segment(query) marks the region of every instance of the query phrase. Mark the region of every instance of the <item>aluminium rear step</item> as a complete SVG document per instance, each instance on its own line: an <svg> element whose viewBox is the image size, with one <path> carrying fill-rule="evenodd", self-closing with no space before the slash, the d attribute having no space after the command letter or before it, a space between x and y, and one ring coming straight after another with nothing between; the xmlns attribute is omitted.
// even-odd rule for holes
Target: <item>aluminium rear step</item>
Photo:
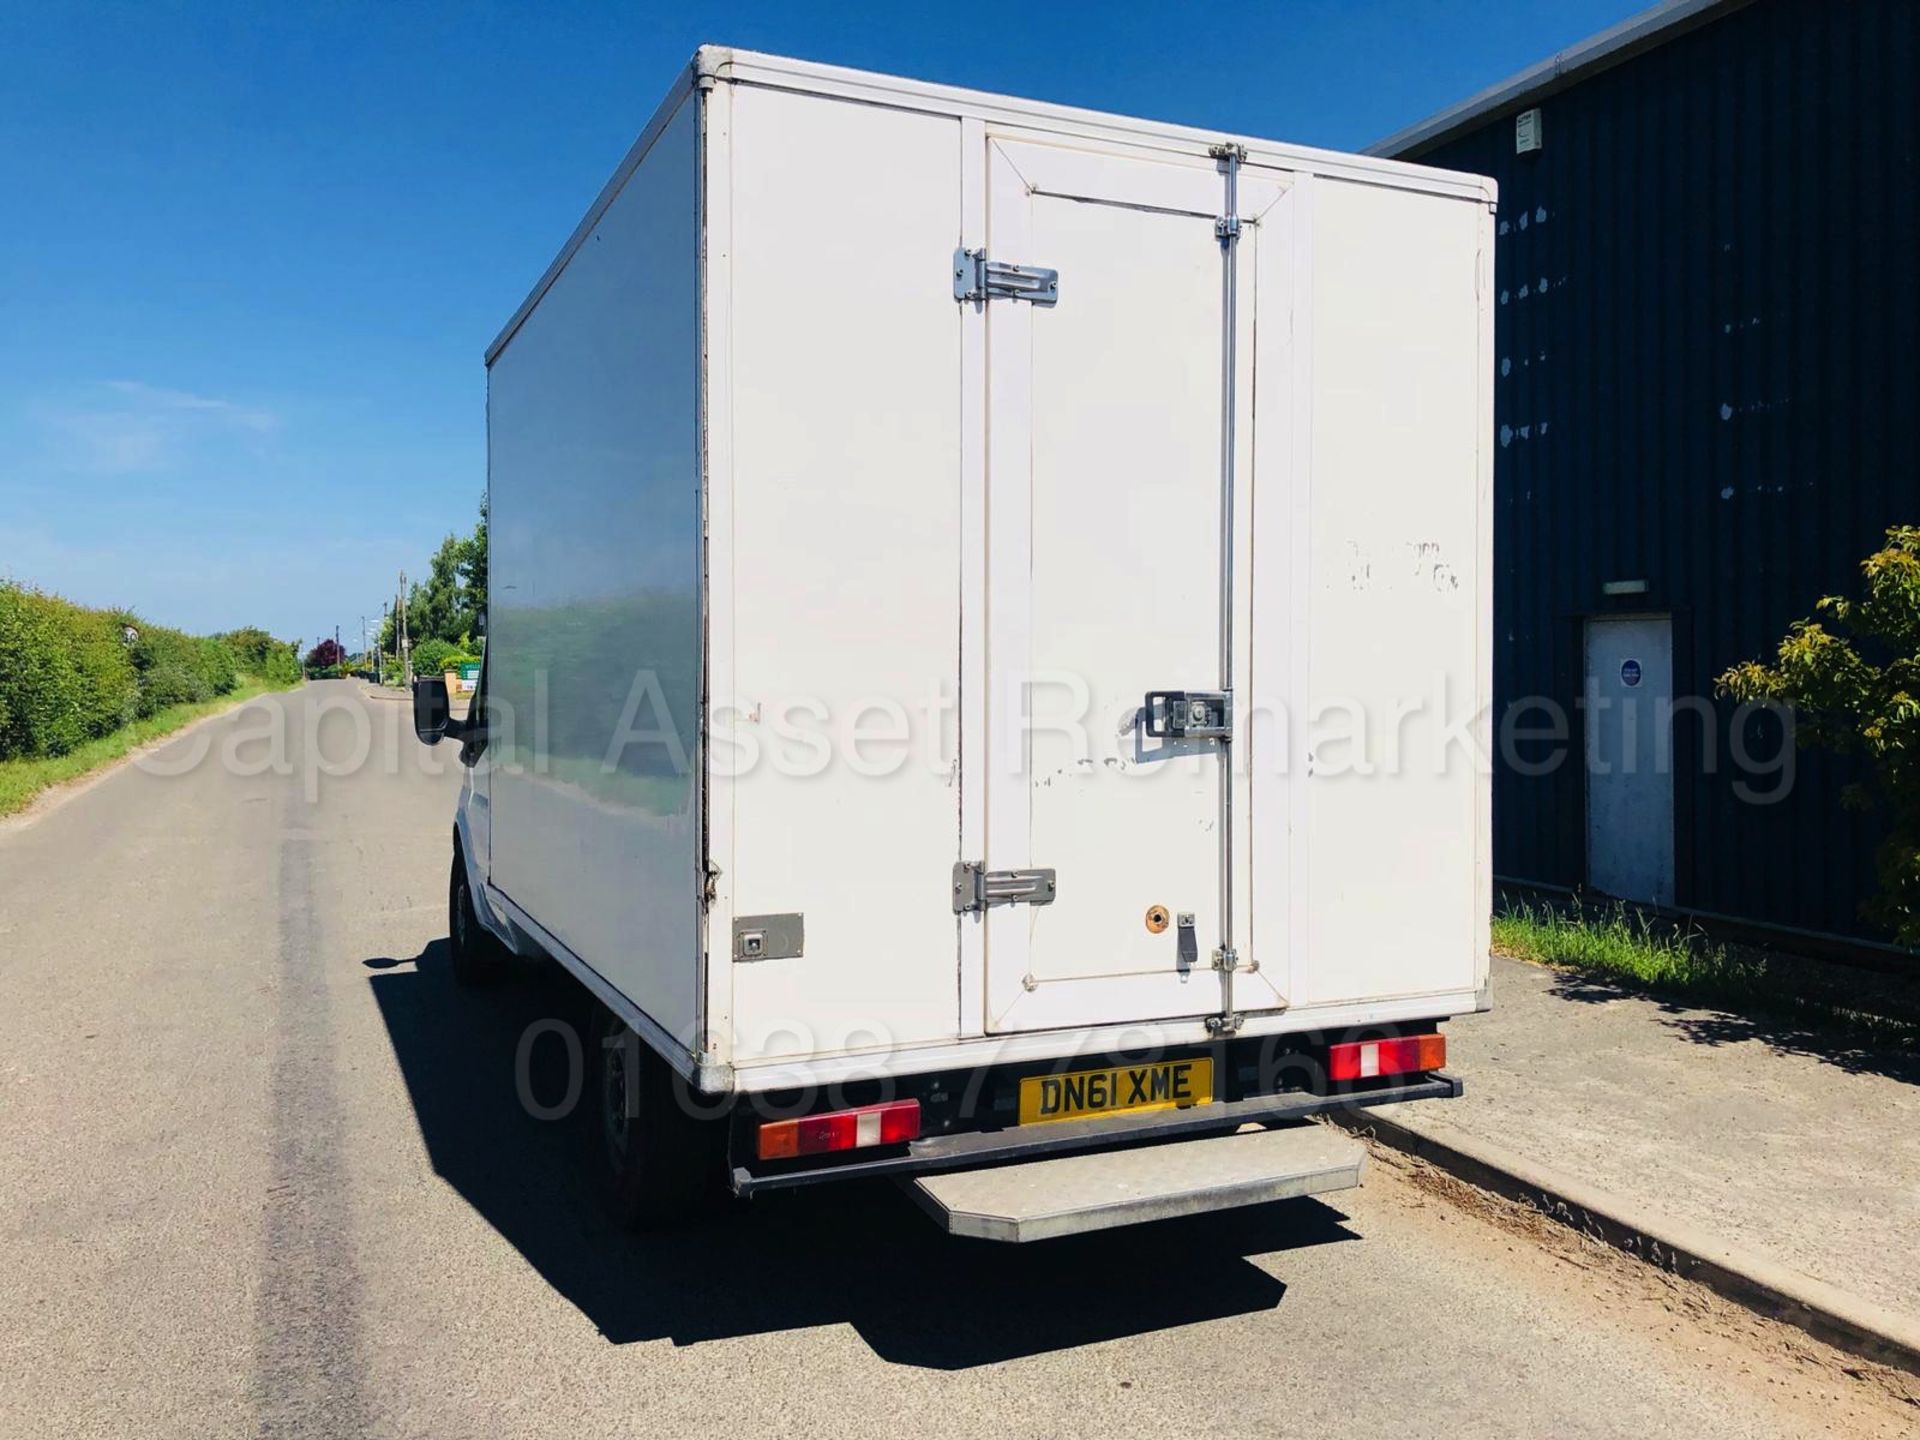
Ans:
<svg viewBox="0 0 1920 1440"><path fill-rule="evenodd" d="M1360 1141L1322 1124L1300 1125L1088 1154L1075 1154L993 1168L923 1175L910 1182L916 1200L952 1234L979 1238L1023 1242L1344 1189L1361 1183L1366 1150Z"/></svg>

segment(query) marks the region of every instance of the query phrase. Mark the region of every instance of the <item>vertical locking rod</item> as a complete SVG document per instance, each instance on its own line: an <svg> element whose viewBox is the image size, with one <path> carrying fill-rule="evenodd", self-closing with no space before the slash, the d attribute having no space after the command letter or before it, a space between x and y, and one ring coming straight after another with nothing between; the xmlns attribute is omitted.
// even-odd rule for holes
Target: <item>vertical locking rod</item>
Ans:
<svg viewBox="0 0 1920 1440"><path fill-rule="evenodd" d="M1237 243L1240 231L1237 183L1246 148L1237 144L1222 144L1209 150L1225 174L1224 212L1215 226L1222 250L1221 504L1220 687L1230 697L1234 686L1235 504L1237 341ZM1234 941L1233 759L1231 732L1221 737L1220 845L1221 849L1221 942L1214 958L1222 980L1221 1013L1208 1021L1210 1031L1229 1036L1239 1028L1240 1018L1234 1011L1234 975L1238 962Z"/></svg>

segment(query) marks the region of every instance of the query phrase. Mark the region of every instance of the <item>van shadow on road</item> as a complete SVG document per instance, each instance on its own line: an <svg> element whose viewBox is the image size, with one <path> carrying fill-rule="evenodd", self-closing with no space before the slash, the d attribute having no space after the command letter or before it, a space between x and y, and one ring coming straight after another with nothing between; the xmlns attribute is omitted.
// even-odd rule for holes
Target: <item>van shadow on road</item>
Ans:
<svg viewBox="0 0 1920 1440"><path fill-rule="evenodd" d="M944 1234L887 1182L850 1182L744 1202L726 1201L703 1224L657 1236L629 1236L604 1219L589 1185L586 1115L543 1122L521 1107L514 1079L516 1047L527 1026L550 1016L586 1030L587 997L564 973L549 967L477 993L453 985L442 940L411 961L365 960L435 1170L614 1344L664 1338L680 1344L838 1323L850 1324L884 1360L938 1369L960 1369L1278 1306L1287 1287L1244 1257L1358 1238L1336 1209L1305 1199L1028 1246L958 1240ZM549 1039L532 1048L533 1093L545 1104L565 1095L567 1070L563 1044Z"/></svg>

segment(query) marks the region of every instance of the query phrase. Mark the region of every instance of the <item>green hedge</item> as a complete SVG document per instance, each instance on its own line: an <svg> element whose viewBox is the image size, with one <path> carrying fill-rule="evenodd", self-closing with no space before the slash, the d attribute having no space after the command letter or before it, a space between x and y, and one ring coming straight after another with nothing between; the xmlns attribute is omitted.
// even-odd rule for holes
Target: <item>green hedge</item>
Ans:
<svg viewBox="0 0 1920 1440"><path fill-rule="evenodd" d="M286 688L299 684L301 677L300 663L293 647L289 645L281 647L270 653L261 669L250 672L257 674L269 684L281 688Z"/></svg>
<svg viewBox="0 0 1920 1440"><path fill-rule="evenodd" d="M16 586L0 584L0 757L62 754L134 717L138 691L137 676L112 617Z"/></svg>
<svg viewBox="0 0 1920 1440"><path fill-rule="evenodd" d="M243 674L258 676L275 685L293 685L300 679L299 659L292 645L277 639L264 630L249 627L224 633L217 637L233 654L236 665Z"/></svg>
<svg viewBox="0 0 1920 1440"><path fill-rule="evenodd" d="M178 632L155 627L142 629L130 652L140 679L139 714L144 717L172 705L202 702L231 691L237 683L237 667L232 652L218 640L188 636Z"/></svg>
<svg viewBox="0 0 1920 1440"><path fill-rule="evenodd" d="M413 670L416 675L440 675L465 663L477 663L480 657L470 653L454 643L430 637L413 646L411 655Z"/></svg>
<svg viewBox="0 0 1920 1440"><path fill-rule="evenodd" d="M207 700L233 691L243 670L277 684L294 684L300 672L290 648L259 632L245 631L223 638L196 637L145 622L126 612L90 609L12 582L0 582L0 759L57 756L168 706ZM124 638L127 625L138 631L132 645Z"/></svg>

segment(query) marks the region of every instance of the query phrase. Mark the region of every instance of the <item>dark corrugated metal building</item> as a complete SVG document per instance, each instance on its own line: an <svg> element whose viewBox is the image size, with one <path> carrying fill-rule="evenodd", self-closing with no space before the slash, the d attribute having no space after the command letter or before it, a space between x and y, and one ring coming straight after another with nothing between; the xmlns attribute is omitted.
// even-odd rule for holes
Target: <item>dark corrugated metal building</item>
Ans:
<svg viewBox="0 0 1920 1440"><path fill-rule="evenodd" d="M1701 700L1729 664L1767 654L1821 594L1857 589L1858 564L1893 523L1920 523L1916 193L1920 5L1908 0L1679 0L1647 12L1373 148L1376 152L1498 179L1495 705L1509 725L1547 726L1546 711L1508 715L1526 697L1548 697L1570 715L1569 763L1542 767L1551 743L1525 740L1495 770L1495 869L1504 878L1613 892L1706 913L1837 934L1870 935L1857 907L1872 886L1874 824L1838 804L1848 766L1820 752L1799 751L1792 777L1744 774L1734 748L1745 742L1758 769L1778 750L1777 721ZM1670 763L1656 779L1614 780L1633 766L1610 763L1640 721L1607 720L1584 697L1646 701L1664 686L1674 697Z"/></svg>

